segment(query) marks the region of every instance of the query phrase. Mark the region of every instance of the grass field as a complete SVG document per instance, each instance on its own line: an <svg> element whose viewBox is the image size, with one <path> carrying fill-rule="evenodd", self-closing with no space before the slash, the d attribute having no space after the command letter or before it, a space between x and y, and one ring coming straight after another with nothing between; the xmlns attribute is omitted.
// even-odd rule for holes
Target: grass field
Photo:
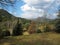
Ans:
<svg viewBox="0 0 60 45"><path fill-rule="evenodd" d="M42 33L38 34L34 34L28 35L17 36L13 36L5 37L5 38L0 40L0 45L60 45L60 34L52 33Z"/></svg>

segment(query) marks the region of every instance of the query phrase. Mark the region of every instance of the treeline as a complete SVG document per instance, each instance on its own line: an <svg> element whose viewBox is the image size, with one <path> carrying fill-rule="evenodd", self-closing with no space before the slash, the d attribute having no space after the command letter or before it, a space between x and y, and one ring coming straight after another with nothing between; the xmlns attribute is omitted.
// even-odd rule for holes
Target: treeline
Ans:
<svg viewBox="0 0 60 45"><path fill-rule="evenodd" d="M26 19L26 22L23 18L21 22L20 18L18 18L16 19L16 23L12 23L15 24L12 28L12 30L9 30L8 27L4 30L0 27L0 38L3 38L7 36L16 36L23 35L24 32L28 32L29 34L38 33L53 32L60 33L60 12L59 10L58 17L59 18L55 18L57 19L50 21L52 22L46 22L37 24L35 21L27 21ZM0 24L1 24L1 23L0 22ZM6 24L6 26L7 26L7 25ZM9 26L10 28L10 25Z"/></svg>
<svg viewBox="0 0 60 45"><path fill-rule="evenodd" d="M14 36L23 35L23 30L22 25L19 21L19 18L17 22L17 23L14 27L12 31L12 35L11 32L8 30L2 30L0 27L0 38L3 38L7 36Z"/></svg>

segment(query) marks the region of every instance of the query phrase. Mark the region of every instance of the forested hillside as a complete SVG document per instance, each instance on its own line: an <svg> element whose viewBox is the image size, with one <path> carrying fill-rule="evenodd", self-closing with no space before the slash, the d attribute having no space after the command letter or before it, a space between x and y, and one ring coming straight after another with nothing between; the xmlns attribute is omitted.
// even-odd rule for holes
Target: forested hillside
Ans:
<svg viewBox="0 0 60 45"><path fill-rule="evenodd" d="M13 15L6 11L2 9L0 9L0 31L2 31L9 30L10 32L11 33L16 24L19 18L19 22L23 24L21 25L24 27L26 26L23 26L30 22L30 20L25 19L13 16Z"/></svg>

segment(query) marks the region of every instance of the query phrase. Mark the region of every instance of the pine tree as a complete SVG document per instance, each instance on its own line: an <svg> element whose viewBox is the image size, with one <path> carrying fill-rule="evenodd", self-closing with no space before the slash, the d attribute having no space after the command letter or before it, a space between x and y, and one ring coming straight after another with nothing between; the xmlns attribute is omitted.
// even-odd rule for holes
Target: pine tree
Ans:
<svg viewBox="0 0 60 45"><path fill-rule="evenodd" d="M58 18L56 24L56 32L60 33L60 9L58 13Z"/></svg>
<svg viewBox="0 0 60 45"><path fill-rule="evenodd" d="M16 36L24 34L23 33L22 25L23 24L19 23L19 18L17 22L17 23L13 30L13 35Z"/></svg>

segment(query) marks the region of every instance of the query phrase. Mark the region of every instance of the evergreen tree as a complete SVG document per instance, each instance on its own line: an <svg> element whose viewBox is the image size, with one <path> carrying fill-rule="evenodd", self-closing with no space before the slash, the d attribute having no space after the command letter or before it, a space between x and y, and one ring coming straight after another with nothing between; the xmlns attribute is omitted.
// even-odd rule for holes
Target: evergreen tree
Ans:
<svg viewBox="0 0 60 45"><path fill-rule="evenodd" d="M24 34L23 33L22 25L23 24L19 23L19 18L17 22L17 23L13 30L13 35L16 36Z"/></svg>
<svg viewBox="0 0 60 45"><path fill-rule="evenodd" d="M0 15L0 22L2 22L2 17Z"/></svg>
<svg viewBox="0 0 60 45"><path fill-rule="evenodd" d="M56 24L56 32L60 33L60 9L58 13L58 18Z"/></svg>
<svg viewBox="0 0 60 45"><path fill-rule="evenodd" d="M10 36L10 33L7 29L6 31L2 31L1 35L2 34L1 36L3 37L8 36Z"/></svg>
<svg viewBox="0 0 60 45"><path fill-rule="evenodd" d="M7 30L3 31L1 31L0 34L0 39L1 39L7 36L10 36L10 32Z"/></svg>

